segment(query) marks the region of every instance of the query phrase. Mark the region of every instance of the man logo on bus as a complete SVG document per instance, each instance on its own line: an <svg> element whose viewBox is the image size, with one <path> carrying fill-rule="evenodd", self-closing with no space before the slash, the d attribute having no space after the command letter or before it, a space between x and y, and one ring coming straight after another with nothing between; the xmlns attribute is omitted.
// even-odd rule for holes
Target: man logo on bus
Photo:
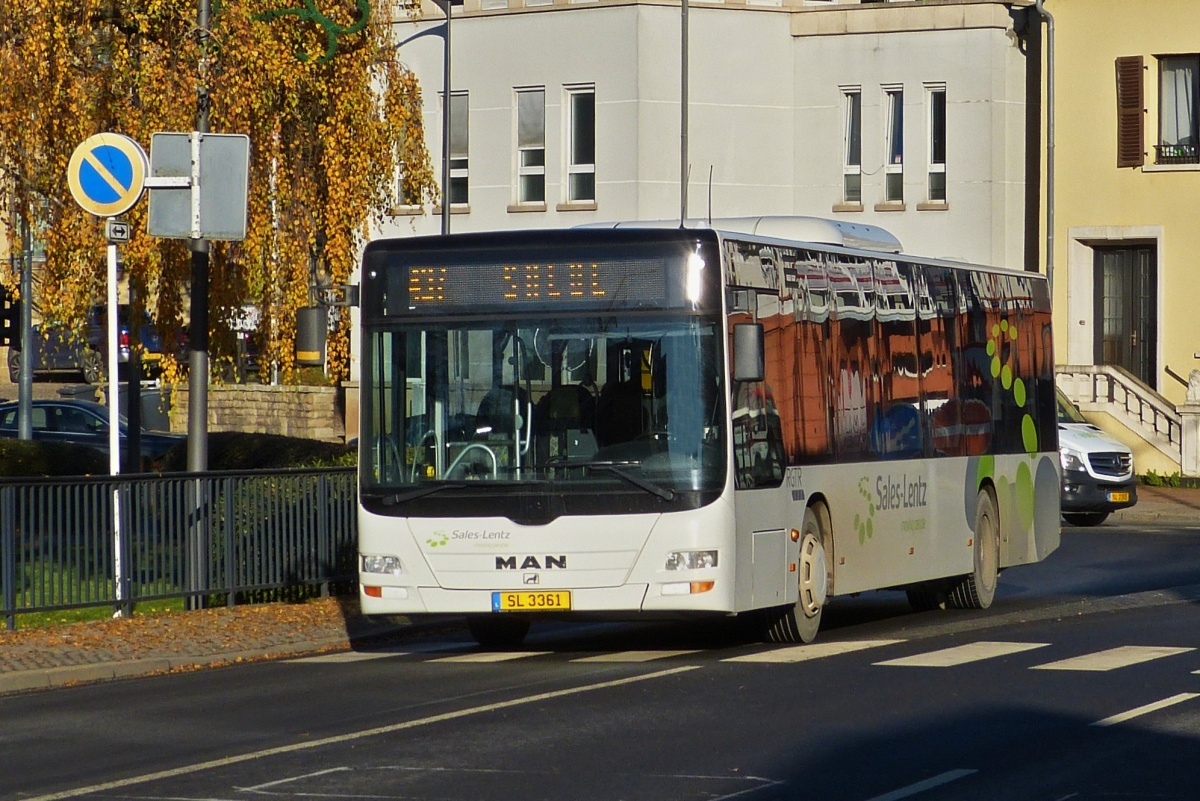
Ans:
<svg viewBox="0 0 1200 801"><path fill-rule="evenodd" d="M502 557L498 555L495 559L495 570L526 570L533 569L537 570L558 568L564 570L567 566L567 555L546 555L542 561L534 555L524 556L522 562L518 564L516 556Z"/></svg>

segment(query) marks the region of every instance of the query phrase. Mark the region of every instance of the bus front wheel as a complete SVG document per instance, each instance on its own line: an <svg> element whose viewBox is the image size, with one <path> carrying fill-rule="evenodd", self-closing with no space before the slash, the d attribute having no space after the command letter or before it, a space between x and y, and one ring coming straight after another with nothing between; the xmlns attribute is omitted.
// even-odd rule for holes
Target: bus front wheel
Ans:
<svg viewBox="0 0 1200 801"><path fill-rule="evenodd" d="M950 593L949 600L953 606L962 609L985 609L991 606L996 593L999 571L999 518L995 500L990 491L984 488L979 494L976 507L973 543L974 550L973 572L963 577Z"/></svg>
<svg viewBox="0 0 1200 801"><path fill-rule="evenodd" d="M767 632L769 641L780 643L809 643L815 640L820 625L829 587L829 565L825 544L828 540L829 522L828 512L823 505L818 504L805 509L801 533L798 572L798 597L795 605L775 611L771 616Z"/></svg>
<svg viewBox="0 0 1200 801"><path fill-rule="evenodd" d="M468 627L472 636L481 647L493 649L506 649L518 647L524 640L530 628L530 619L511 614L493 614L485 616L473 616L468 618Z"/></svg>

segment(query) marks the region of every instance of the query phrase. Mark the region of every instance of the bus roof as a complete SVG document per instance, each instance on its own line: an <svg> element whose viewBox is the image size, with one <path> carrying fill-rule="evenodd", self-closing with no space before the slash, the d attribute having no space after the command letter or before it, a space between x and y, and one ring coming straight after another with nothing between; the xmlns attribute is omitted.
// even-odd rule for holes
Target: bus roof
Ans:
<svg viewBox="0 0 1200 801"><path fill-rule="evenodd" d="M583 228L705 228L725 233L754 235L792 241L832 245L864 250L897 253L902 252L901 242L892 233L878 226L805 216L768 215L722 218L707 220L688 219L683 227L676 221L661 220L653 221L624 221L583 225Z"/></svg>

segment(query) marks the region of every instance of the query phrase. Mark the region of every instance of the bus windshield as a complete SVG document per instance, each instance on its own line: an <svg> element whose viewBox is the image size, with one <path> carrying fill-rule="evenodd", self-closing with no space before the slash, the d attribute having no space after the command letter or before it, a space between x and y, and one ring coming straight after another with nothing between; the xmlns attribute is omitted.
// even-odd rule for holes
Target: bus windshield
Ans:
<svg viewBox="0 0 1200 801"><path fill-rule="evenodd" d="M622 314L524 317L403 320L366 333L364 347L363 491L381 494L394 504L435 492L438 502L455 493L474 494L488 487L538 486L557 493L630 493L671 501L677 493L720 490L726 478L722 420L725 412L718 320L693 313L637 311Z"/></svg>

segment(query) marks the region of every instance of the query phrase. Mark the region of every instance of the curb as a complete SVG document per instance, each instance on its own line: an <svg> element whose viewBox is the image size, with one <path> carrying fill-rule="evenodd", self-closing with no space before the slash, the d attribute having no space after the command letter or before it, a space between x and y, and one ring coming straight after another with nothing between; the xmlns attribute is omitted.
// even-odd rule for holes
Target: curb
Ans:
<svg viewBox="0 0 1200 801"><path fill-rule="evenodd" d="M294 643L255 650L199 656L187 655L107 662L59 667L12 671L0 674L0 695L24 691L49 689L118 679L169 673L299 656L332 650L345 650L351 647L346 641L328 641L324 642Z"/></svg>
<svg viewBox="0 0 1200 801"><path fill-rule="evenodd" d="M263 646L257 649L197 655L184 654L128 660L115 660L76 665L0 672L0 695L52 689L128 678L187 671L340 652L398 640L408 640L461 628L443 621L381 627L375 631L348 638L344 636Z"/></svg>

